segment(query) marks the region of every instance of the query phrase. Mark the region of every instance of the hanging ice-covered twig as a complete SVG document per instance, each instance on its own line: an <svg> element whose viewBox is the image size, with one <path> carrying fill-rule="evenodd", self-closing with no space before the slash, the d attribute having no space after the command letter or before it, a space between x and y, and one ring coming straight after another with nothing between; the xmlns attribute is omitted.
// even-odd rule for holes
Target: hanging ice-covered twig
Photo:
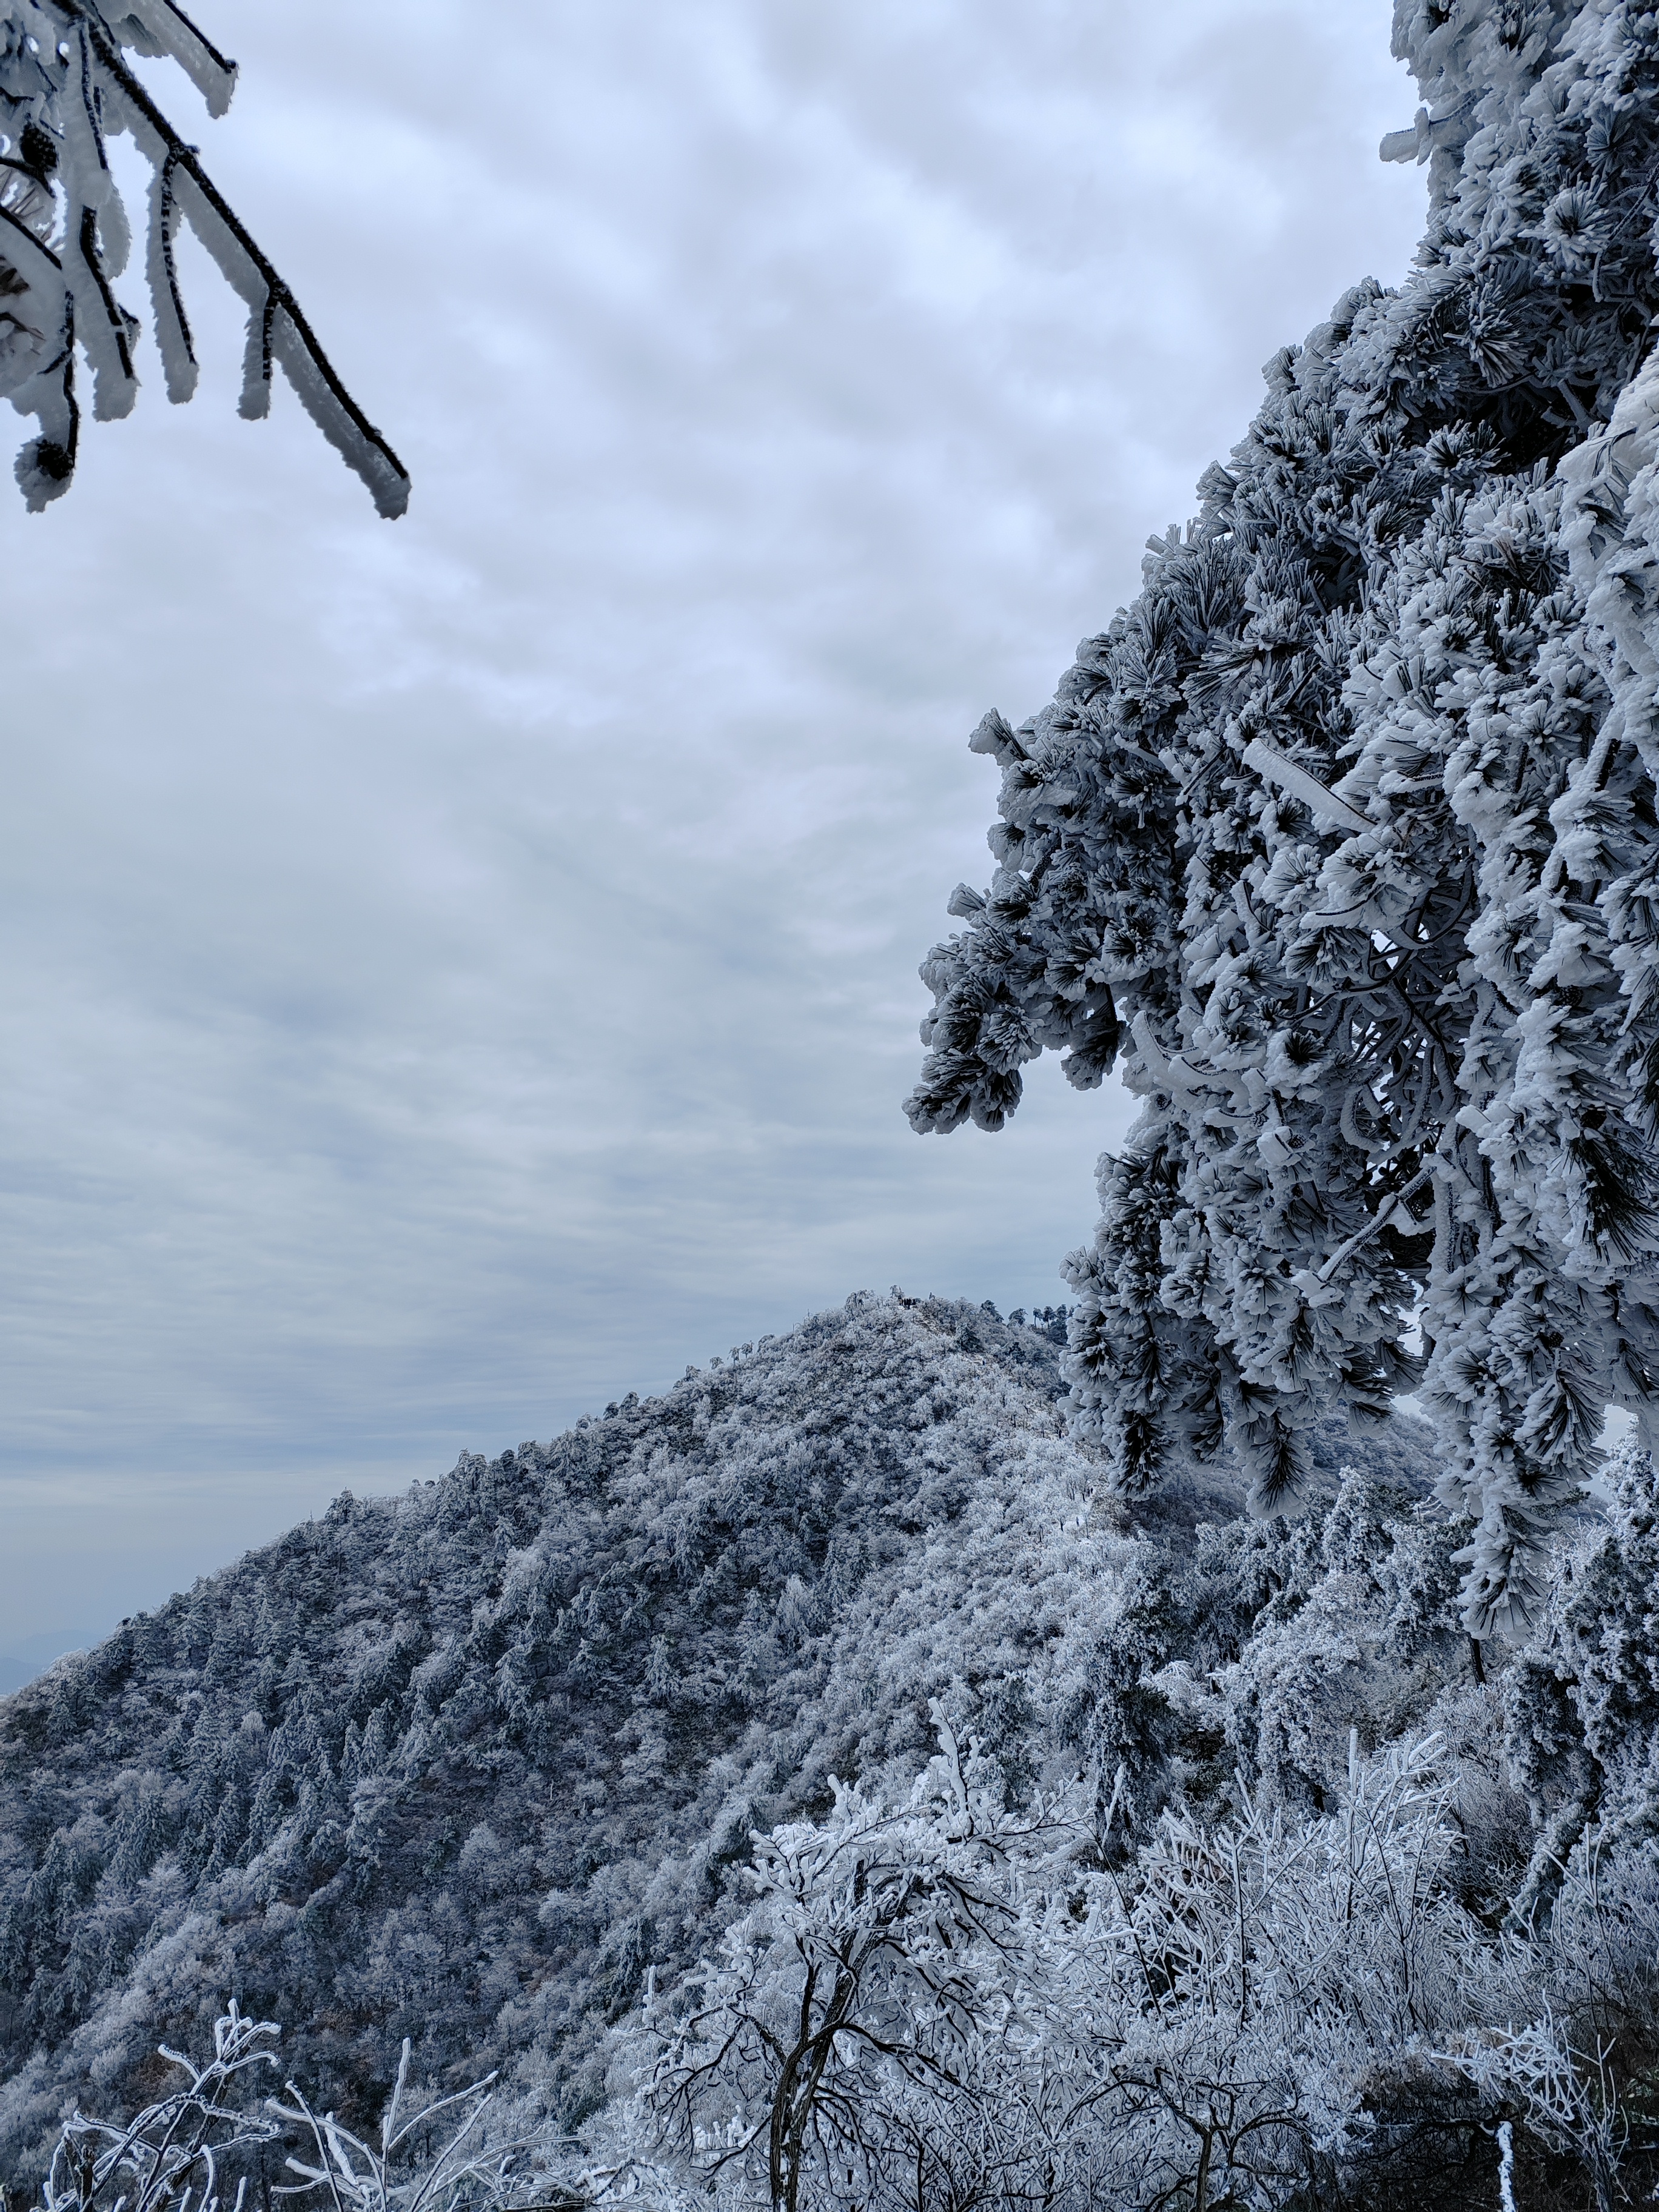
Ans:
<svg viewBox="0 0 1659 2212"><path fill-rule="evenodd" d="M131 411L138 387L133 353L141 326L112 289L129 260L131 234L106 152L109 137L127 133L152 167L145 257L155 336L170 400L192 398L198 372L175 263L178 223L187 222L249 313L240 413L252 420L268 413L271 366L279 364L315 423L366 485L382 516L398 517L408 504L408 472L337 374L289 289L207 174L197 149L178 132L128 64L127 52L178 61L216 117L228 109L237 71L172 0L133 0L105 9L91 0L0 0L0 394L40 426L19 456L15 474L31 511L39 511L69 486L78 448L77 352L93 373L94 416L116 420Z"/></svg>
<svg viewBox="0 0 1659 2212"><path fill-rule="evenodd" d="M1408 1201L1431 1179L1432 1169L1425 1167L1384 1201L1370 1220L1333 1254L1317 1270L1316 1279L1322 1285L1329 1283L1346 1261L1401 1216L1409 1220Z"/></svg>

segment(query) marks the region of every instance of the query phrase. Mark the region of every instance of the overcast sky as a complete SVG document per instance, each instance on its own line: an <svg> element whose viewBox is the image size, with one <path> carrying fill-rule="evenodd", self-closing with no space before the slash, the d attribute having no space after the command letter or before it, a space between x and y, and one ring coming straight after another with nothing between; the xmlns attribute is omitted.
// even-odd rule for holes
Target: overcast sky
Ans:
<svg viewBox="0 0 1659 2212"><path fill-rule="evenodd" d="M0 477L6 562L4 1423L0 1651L60 1626L97 1632L319 1506L341 1486L383 1491L536 1435L867 1286L1047 1303L1093 1218L1092 1161L1127 1126L1121 1095L1073 1095L1046 1060L1009 1132L916 1139L902 1120L927 996L915 975L957 879L985 883L995 775L963 742L988 706L1021 719L1136 586L1146 536L1189 513L1196 476L1239 436L1261 392L1259 364L1364 274L1399 280L1420 228L1422 173L1382 167L1376 140L1413 112L1413 88L1389 58L1387 0L520 0L470 13L438 0L201 0L198 15L244 69L230 116L215 124L165 64L149 70L415 477L409 518L385 525L283 390L264 426L234 419L240 335L232 301L188 242L184 267L206 366L196 403L169 408L152 350L133 419L89 431L71 495L32 519Z"/></svg>

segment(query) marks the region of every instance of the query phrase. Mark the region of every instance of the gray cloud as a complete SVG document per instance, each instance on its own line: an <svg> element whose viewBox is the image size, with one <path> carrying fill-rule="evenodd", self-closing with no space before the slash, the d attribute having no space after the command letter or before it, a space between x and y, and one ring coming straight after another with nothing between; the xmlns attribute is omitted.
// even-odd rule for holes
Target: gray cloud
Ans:
<svg viewBox="0 0 1659 2212"><path fill-rule="evenodd" d="M831 10L758 0L564 0L463 20L438 5L214 4L210 25L245 64L232 116L195 134L416 480L408 521L386 526L290 402L256 428L234 420L240 329L198 255L185 256L208 372L192 407L168 410L154 366L133 420L89 436L73 495L40 520L5 512L16 614L9 662L6 1026L6 1602L15 1632L125 1613L316 1505L343 1482L382 1488L536 1433L867 1285L1045 1302L1092 1218L1091 1161L1126 1124L1121 1097L1073 1096L1045 1063L1009 1133L918 1141L899 1117L926 997L914 975L959 877L984 881L992 777L962 742L988 704L1021 716L1135 585L1146 533L1188 512L1196 474L1243 428L1264 358L1362 274L1400 275L1419 226L1421 179L1376 164L1376 138L1410 113L1410 88L1387 59L1387 7L1190 0L1179 9L857 0Z"/></svg>

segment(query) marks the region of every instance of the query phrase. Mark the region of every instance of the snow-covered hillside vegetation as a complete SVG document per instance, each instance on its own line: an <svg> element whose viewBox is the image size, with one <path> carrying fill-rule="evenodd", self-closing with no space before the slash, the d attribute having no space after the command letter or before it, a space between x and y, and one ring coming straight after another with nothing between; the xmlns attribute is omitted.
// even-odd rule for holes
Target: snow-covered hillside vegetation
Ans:
<svg viewBox="0 0 1659 2212"><path fill-rule="evenodd" d="M290 2021L317 2078L355 2110L371 2089L386 2037L412 2033L428 2065L553 2063L561 2095L580 2072L601 2027L635 1997L646 1962L694 1949L750 1832L825 1801L829 1772L906 1773L931 1750L927 1698L953 1686L1000 1735L1024 1723L1033 1662L1087 1631L1107 1539L1084 1526L1091 1471L1061 1437L1052 1337L966 1308L886 1302L854 1304L557 1438L460 1465L398 1500L350 1500L55 1669L4 1706L3 1946L9 2143L37 2142L67 2089L125 2088L161 2026L209 2020L224 1990Z"/></svg>
<svg viewBox="0 0 1659 2212"><path fill-rule="evenodd" d="M1645 1460L1628 1462L1619 1510L1561 1540L1548 1621L1528 1654L1471 1647L1455 1617L1456 1551L1470 1533L1430 1501L1430 1432L1403 1413L1379 1434L1317 1436L1320 1503L1295 1528L1241 1516L1242 1479L1189 1466L1133 1520L1061 1426L1055 1317L1002 1322L988 1308L866 1296L554 1440L461 1464L396 1501L348 1499L0 1705L6 2168L33 2181L67 2106L130 2111L157 2087L156 2043L200 2049L225 1998L287 2021L283 2071L359 2125L380 2110L404 2035L420 2080L446 2089L501 2068L500 2125L535 2130L567 2186L765 2203L777 2071L758 2029L799 2016L805 1960L859 1955L854 2024L885 2051L842 2035L803 2111L794 2202L890 2203L895 2158L941 2177L928 2205L991 2160L1020 2191L1043 2168L1054 2204L1188 2203L1194 2101L1233 2113L1209 2133L1217 2201L1396 2204L1486 2201L1500 2115L1528 2112L1522 2061L1493 2036L1555 2020L1561 2046L1604 2035L1625 2088L1659 2062L1659 1886L1653 1881L1659 1511ZM1511 2185L1571 2194L1584 2160L1567 2119L1510 2136ZM1589 2027L1573 1962L1595 1960Z"/></svg>
<svg viewBox="0 0 1659 2212"><path fill-rule="evenodd" d="M1091 1775L1121 1850L1177 1789L1212 1797L1241 1758L1288 1802L1321 1803L1346 1759L1348 1698L1328 1723L1311 1676L1346 1675L1413 1715L1440 1680L1468 1673L1467 1646L1445 1626L1447 1536L1408 1516L1401 1546L1352 1504L1353 1575L1395 1577L1398 1659L1371 1668L1353 1622L1302 1638L1283 1593L1318 1563L1235 1515L1237 1491L1177 1486L1144 1537L1090 1509L1095 1468L1065 1437L1056 1402L1058 1323L1005 1324L983 1308L866 1297L556 1438L459 1466L395 1501L348 1498L0 1705L0 1949L6 1996L1 2118L10 2171L33 2172L65 2101L130 2103L149 2085L156 2039L198 2044L225 1995L289 2023L284 2064L358 2118L378 2103L399 2037L433 2080L503 2067L517 2087L573 2122L605 2095L605 2029L637 2006L648 1967L665 1990L744 1903L751 1834L828 1808L833 1776L902 1796L938 1748L931 1700L996 1764L1012 1803L1059 1776ZM1406 1500L1428 1472L1416 1430L1361 1450L1362 1463ZM1244 1674L1220 1693L1267 1605ZM1325 1445L1327 1492L1351 1444ZM1228 1525L1196 1537L1200 1512Z"/></svg>

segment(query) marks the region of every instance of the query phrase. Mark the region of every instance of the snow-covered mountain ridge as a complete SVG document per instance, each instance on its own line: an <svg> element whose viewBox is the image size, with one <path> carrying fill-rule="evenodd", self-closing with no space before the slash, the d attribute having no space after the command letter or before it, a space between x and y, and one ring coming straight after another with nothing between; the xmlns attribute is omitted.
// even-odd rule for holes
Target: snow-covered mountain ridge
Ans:
<svg viewBox="0 0 1659 2212"><path fill-rule="evenodd" d="M1144 1538L1091 1510L1095 1464L1062 1433L1054 1324L1005 1324L987 1308L866 1297L541 1445L475 1457L394 1501L349 1498L0 1703L0 1912L7 2165L31 2173L67 2100L110 2106L145 2086L158 2039L191 2043L227 1993L290 2023L286 2059L349 2112L374 2106L395 2041L407 2033L434 2079L499 2066L572 2119L602 2094L595 2052L654 1964L665 1987L741 1903L750 1833L825 1807L832 1776L903 1787L933 1752L933 1698L1000 1762L1015 1796L1048 1771L1127 1775L1122 1809L1144 1826L1186 1767L1236 1759L1200 1706L1212 1662L1230 1662L1285 1567L1281 1544L1247 1524L1199 1542L1193 1522L1237 1511L1225 1475L1171 1497ZM1361 1455L1376 1477L1422 1485L1417 1430ZM1144 1687L1143 1673L1172 1659L1180 1683Z"/></svg>

